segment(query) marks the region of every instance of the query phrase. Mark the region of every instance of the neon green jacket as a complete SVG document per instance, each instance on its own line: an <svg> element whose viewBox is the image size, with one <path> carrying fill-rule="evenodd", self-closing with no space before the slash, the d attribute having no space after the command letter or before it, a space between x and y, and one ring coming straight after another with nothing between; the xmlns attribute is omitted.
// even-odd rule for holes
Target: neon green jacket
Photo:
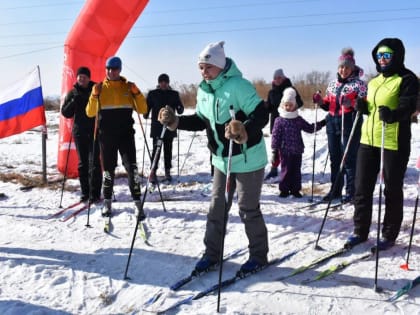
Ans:
<svg viewBox="0 0 420 315"><path fill-rule="evenodd" d="M367 98L369 115L364 121L362 127L361 144L377 147L381 147L382 133L382 122L379 118L379 106L387 106L390 110L390 118L385 125L384 142L384 148L390 150L398 151L403 150L409 152L411 135L410 119L416 108L416 101L419 88L418 80L415 74L404 66L404 61L405 49L402 42L397 38L385 38L376 45L372 51L372 56L379 74L368 83L368 91ZM376 52L380 46L386 46L391 48L393 52L392 61L385 67L381 67L376 57Z"/></svg>

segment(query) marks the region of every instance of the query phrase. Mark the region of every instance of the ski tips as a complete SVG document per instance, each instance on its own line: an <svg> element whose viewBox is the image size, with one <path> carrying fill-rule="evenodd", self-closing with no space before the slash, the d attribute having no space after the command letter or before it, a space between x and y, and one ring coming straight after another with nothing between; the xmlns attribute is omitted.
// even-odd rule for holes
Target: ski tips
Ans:
<svg viewBox="0 0 420 315"><path fill-rule="evenodd" d="M400 265L400 268L404 270L408 270L407 271L409 270L409 266L407 263L405 264Z"/></svg>

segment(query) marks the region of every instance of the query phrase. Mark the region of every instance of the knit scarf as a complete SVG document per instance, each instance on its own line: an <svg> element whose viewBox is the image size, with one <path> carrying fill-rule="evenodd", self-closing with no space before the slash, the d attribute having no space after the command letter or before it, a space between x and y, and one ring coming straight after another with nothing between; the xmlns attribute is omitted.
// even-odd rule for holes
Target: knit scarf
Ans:
<svg viewBox="0 0 420 315"><path fill-rule="evenodd" d="M296 109L295 111L291 112L289 112L280 107L279 110L280 117L287 119L293 119L299 116L298 110Z"/></svg>

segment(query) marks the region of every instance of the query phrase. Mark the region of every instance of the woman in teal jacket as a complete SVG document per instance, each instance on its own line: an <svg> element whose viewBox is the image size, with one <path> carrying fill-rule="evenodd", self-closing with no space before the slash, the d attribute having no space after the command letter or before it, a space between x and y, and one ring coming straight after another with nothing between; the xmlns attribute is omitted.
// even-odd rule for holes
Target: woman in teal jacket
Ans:
<svg viewBox="0 0 420 315"><path fill-rule="evenodd" d="M264 102L257 94L255 89L249 81L243 78L241 73L231 59L224 56L223 42L209 44L200 54L198 64L204 80L200 83L197 95L196 113L188 116L175 116L174 111L168 108L161 110L159 119L162 124L166 124L169 129L177 129L196 131L206 129L208 140L208 146L212 154L212 162L214 169L212 196L208 216L204 241L206 248L204 255L198 262L195 269L198 273L205 271L216 265L219 259L223 226L225 219L225 211L229 211L235 189L238 195L239 214L245 226L245 231L249 241L250 258L240 269L245 273L255 271L267 263L268 244L267 229L260 208L260 197L264 174L264 169L268 161L262 130L268 121L268 110L264 107ZM230 138L234 140L231 164L231 173L228 203L225 206L225 190L229 143ZM229 110L232 105L235 112L236 118L232 121Z"/></svg>
<svg viewBox="0 0 420 315"><path fill-rule="evenodd" d="M372 56L379 74L368 83L367 103L359 99L357 109L368 116L362 126L362 132L356 167L355 192L354 233L348 239L345 245L350 247L367 240L371 223L373 194L380 166L382 138L382 124L385 123L383 169L385 205L385 213L382 230L382 237L379 243L379 250L384 250L393 246L399 233L403 217L403 181L410 153L410 142L411 138L410 119L416 108L416 102L419 85L416 75L404 66L405 49L401 40L397 38L385 38L378 43L372 51Z"/></svg>

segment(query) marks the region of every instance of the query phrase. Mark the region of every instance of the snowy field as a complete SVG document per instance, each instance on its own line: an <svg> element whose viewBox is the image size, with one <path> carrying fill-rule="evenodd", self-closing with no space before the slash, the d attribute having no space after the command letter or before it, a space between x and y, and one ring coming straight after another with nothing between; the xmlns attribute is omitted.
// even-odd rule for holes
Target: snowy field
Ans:
<svg viewBox="0 0 420 315"><path fill-rule="evenodd" d="M24 190L19 189L41 175L41 134L37 130L0 140L0 174L5 181L0 181L0 191L8 196L0 202L0 314L7 315L33 314L151 314L142 309L143 304L160 289L165 290L181 278L189 274L203 251L203 238L209 199L210 167L204 132L197 133L188 156L187 151L194 133L180 131L178 163L178 142L174 140L173 185L161 186L166 213L156 191L147 196L144 207L147 214L146 227L149 245L137 236L128 271L129 280L123 280L136 222L125 176L118 177L114 188L115 196L113 226L110 234L104 233L99 208L92 206L89 219L91 228L86 227L87 211L63 223L61 217L50 219L51 215L59 210L62 177L56 171L58 113L48 112L49 137L47 141L47 159L49 186ZM417 218L408 271L401 269L400 265L405 263L417 191L418 172L414 166L420 153L420 128L418 124L412 124L412 151L405 180L405 213L401 233L393 249L380 253L378 276L378 285L384 290L381 294L374 291L375 257L357 261L347 267L321 280L310 282L320 271L342 262L352 260L369 252L376 239L377 197L369 241L351 251L292 277L279 281L278 279L332 250L340 248L352 230L352 205L330 210L319 243L325 251L314 250L314 245L325 212L298 208L307 205L311 192L314 135L304 134L306 148L303 159L303 199L279 199L277 183L264 183L261 205L269 233L270 258L282 257L296 248L300 251L289 259L233 284L221 292L220 313L229 314L420 314L420 285L392 303L386 300L407 282L420 275L420 222ZM325 128L316 135L315 174L315 197L323 196L329 188L329 164L323 173L327 152ZM247 247L247 242L235 203L230 213L225 244L225 253ZM171 310L165 314L216 314L217 294L211 294L200 299ZM218 282L218 272L214 271L188 284L179 291L179 295L195 293ZM62 203L66 207L78 200L78 180L67 180ZM246 252L224 263L223 278L231 277L247 258ZM143 136L136 122L137 156L139 168L148 172L150 165L147 156L143 165ZM301 115L313 123L314 112L304 109ZM269 150L270 138L266 127L266 143ZM177 171L186 161L179 177ZM120 165L117 172L125 174ZM161 167L157 175L164 175Z"/></svg>

